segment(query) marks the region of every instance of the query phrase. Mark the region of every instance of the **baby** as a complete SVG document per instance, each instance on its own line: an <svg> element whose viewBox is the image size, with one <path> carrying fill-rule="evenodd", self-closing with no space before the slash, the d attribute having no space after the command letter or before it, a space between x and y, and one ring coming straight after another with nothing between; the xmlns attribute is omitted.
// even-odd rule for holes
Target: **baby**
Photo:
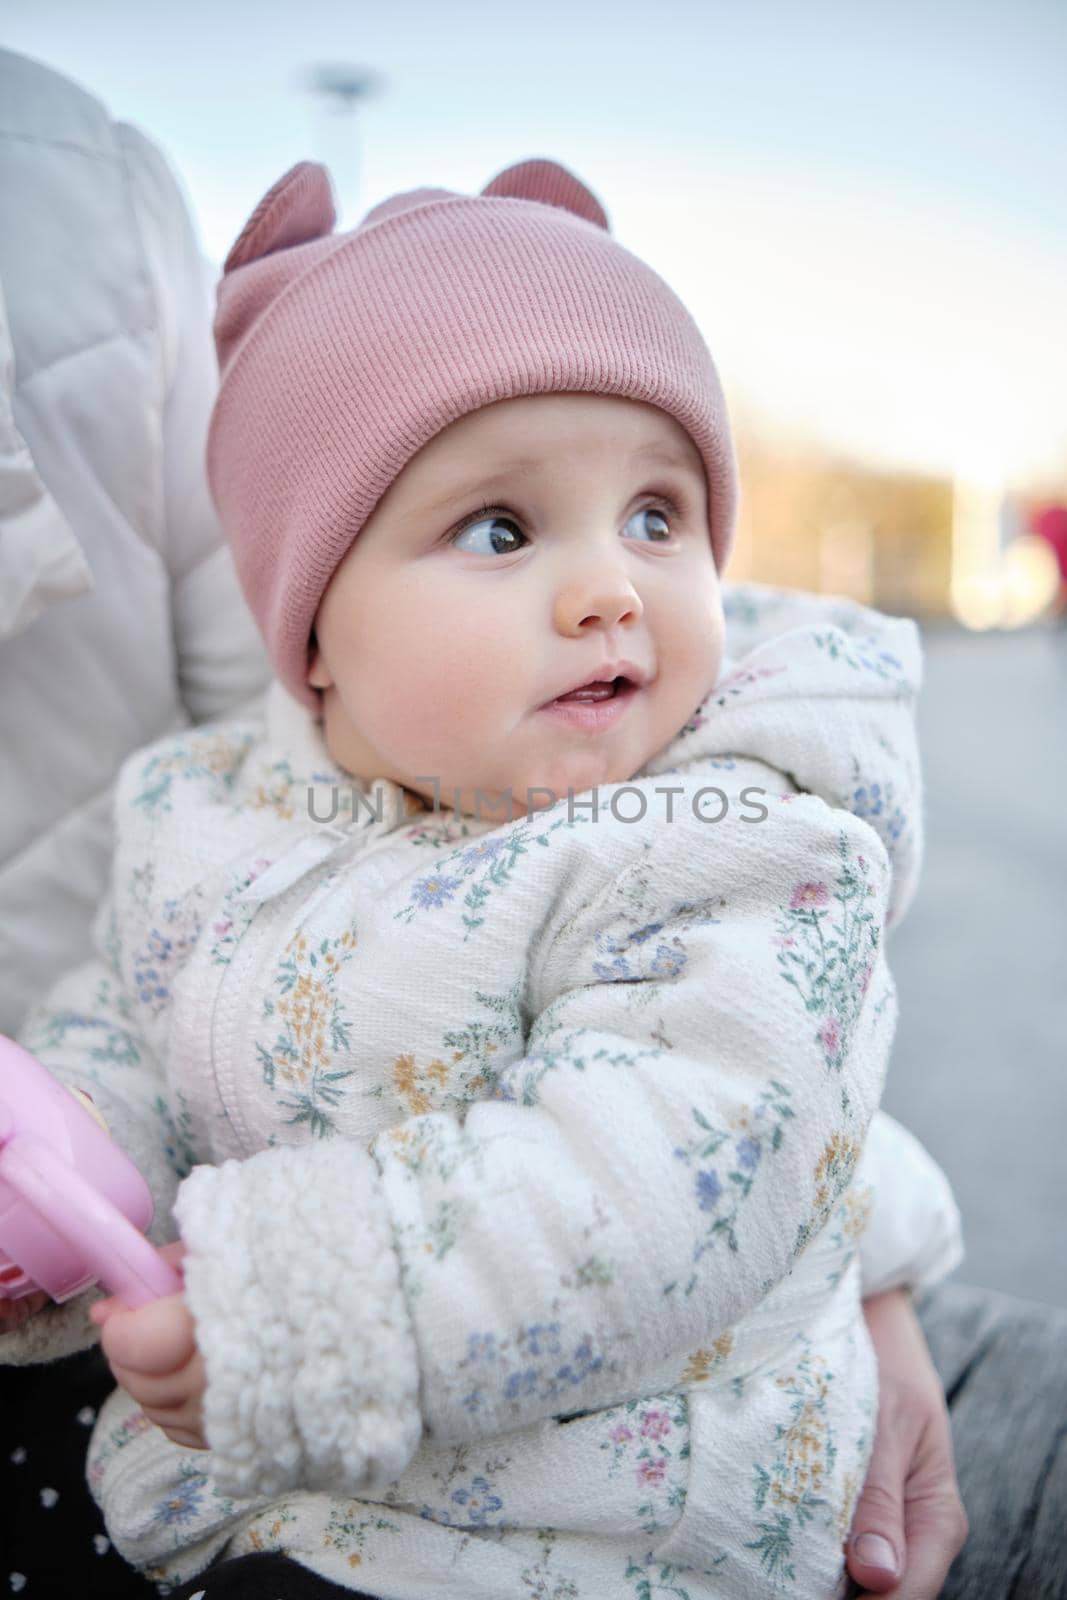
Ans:
<svg viewBox="0 0 1067 1600"><path fill-rule="evenodd" d="M559 165L534 159L505 170L475 197L428 189L393 197L338 237L325 172L301 163L265 196L226 261L216 326L222 379L208 446L212 488L278 678L262 710L239 722L169 737L127 763L118 786L115 876L96 961L59 984L22 1037L67 1084L88 1094L154 1186L161 1240L174 1207L186 1292L137 1312L92 1311L120 1383L93 1430L88 1473L116 1546L155 1579L184 1583L221 1555L276 1549L347 1590L399 1600L536 1595L592 1600L665 1593L686 1600L844 1593L843 1546L872 1445L878 1381L860 1293L934 1283L960 1259L958 1219L942 1175L913 1139L877 1110L897 1014L883 936L913 896L920 857L920 795L912 711L921 670L916 627L844 601L721 584L735 523L735 460L717 373L693 321L663 280L614 241L595 196ZM6 1338L51 1355L91 1337L84 1300L45 1312Z"/></svg>

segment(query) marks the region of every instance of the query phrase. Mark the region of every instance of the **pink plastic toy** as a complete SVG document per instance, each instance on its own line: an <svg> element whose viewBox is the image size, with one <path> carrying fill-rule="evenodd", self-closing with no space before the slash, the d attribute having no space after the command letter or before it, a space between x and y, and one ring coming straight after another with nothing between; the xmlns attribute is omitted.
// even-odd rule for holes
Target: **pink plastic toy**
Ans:
<svg viewBox="0 0 1067 1600"><path fill-rule="evenodd" d="M83 1106L32 1055L12 1041L0 1035L0 1299L18 1299L41 1288L56 1302L66 1301L98 1281L131 1308L180 1291L181 1280L143 1235L154 1213L150 1192L140 1172Z"/></svg>

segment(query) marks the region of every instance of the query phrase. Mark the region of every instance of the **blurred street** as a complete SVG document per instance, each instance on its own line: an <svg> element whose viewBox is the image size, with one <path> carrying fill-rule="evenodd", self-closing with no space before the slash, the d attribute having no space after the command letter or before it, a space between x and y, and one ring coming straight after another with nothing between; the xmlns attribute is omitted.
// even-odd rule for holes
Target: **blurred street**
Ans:
<svg viewBox="0 0 1067 1600"><path fill-rule="evenodd" d="M920 891L904 921L890 938L889 957L899 988L900 1016L884 1105L922 1139L947 1172L963 1215L967 1256L958 1279L1067 1307L1067 630L1046 625L1010 632L971 633L950 623L924 623L925 675L918 718L926 788L926 855Z"/></svg>

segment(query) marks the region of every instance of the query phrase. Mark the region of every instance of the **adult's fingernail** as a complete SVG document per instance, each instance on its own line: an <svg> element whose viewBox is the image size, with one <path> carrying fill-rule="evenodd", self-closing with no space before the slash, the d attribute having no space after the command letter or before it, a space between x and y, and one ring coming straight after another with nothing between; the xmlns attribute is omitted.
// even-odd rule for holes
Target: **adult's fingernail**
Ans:
<svg viewBox="0 0 1067 1600"><path fill-rule="evenodd" d="M896 1555L892 1545L887 1539L880 1535L869 1533L865 1533L858 1536L854 1543L854 1553L864 1564L896 1574L898 1567Z"/></svg>

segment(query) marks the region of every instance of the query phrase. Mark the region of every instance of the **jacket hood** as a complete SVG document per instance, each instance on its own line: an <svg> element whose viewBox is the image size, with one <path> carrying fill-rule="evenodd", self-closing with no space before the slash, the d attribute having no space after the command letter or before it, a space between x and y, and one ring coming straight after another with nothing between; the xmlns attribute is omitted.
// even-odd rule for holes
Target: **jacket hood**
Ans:
<svg viewBox="0 0 1067 1600"><path fill-rule="evenodd" d="M710 787L740 760L755 760L784 775L798 792L814 794L834 809L846 809L872 826L886 848L892 872L887 926L893 926L907 910L918 884L923 844L922 793L914 707L923 674L919 628L911 619L893 618L848 599L751 584L727 584L723 589L727 648L717 684L680 733L634 776L654 776L683 769L689 776L707 766ZM343 773L330 758L320 727L277 680L268 693L265 764L283 759L292 780L328 786L315 802L318 816L331 814L331 794L369 787ZM383 812L398 825L406 820L401 787L382 777L374 782L385 789ZM239 789L266 781L255 762Z"/></svg>
<svg viewBox="0 0 1067 1600"><path fill-rule="evenodd" d="M725 585L726 653L717 685L677 737L643 769L653 775L682 766L729 768L735 758L757 759L785 774L800 792L809 793L868 822L883 841L893 870L887 925L894 925L906 911L917 886L923 851L922 789L915 722L915 703L923 676L919 630L912 619L891 617L846 598L800 592L756 584Z"/></svg>

